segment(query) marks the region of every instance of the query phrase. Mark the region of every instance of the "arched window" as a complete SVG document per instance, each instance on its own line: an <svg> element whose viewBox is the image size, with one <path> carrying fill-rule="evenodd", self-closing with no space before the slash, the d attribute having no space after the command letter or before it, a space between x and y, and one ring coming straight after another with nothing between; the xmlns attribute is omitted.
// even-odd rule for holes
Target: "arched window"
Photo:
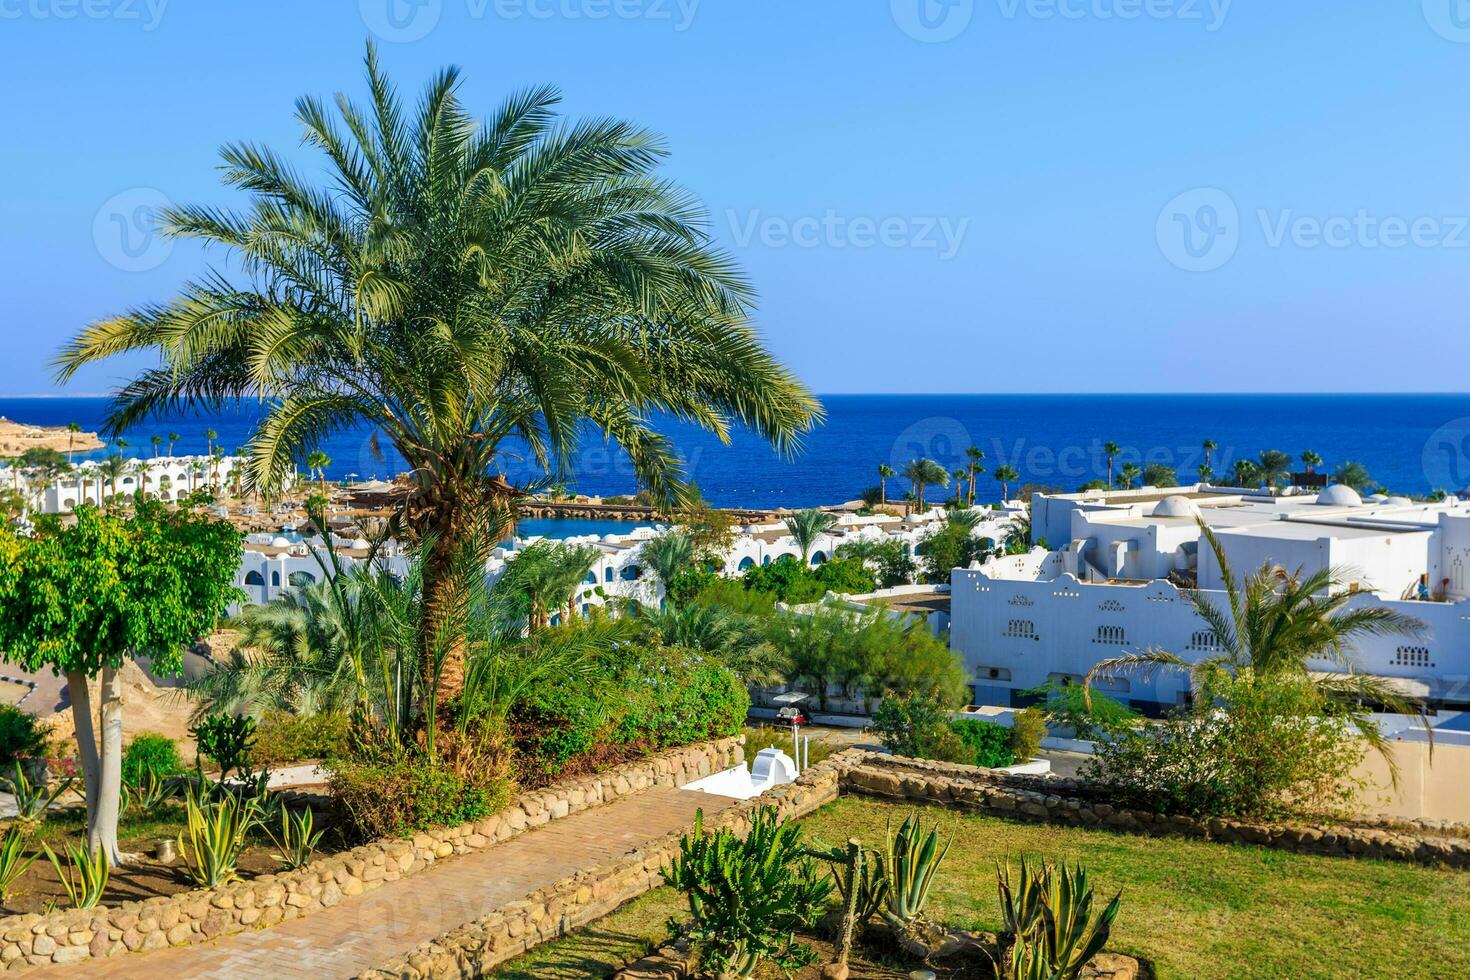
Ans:
<svg viewBox="0 0 1470 980"><path fill-rule="evenodd" d="M1399 646L1391 662L1392 666L1404 666L1418 668L1432 668L1437 666L1431 659L1430 651L1427 647L1419 646Z"/></svg>
<svg viewBox="0 0 1470 980"><path fill-rule="evenodd" d="M1098 626L1093 643L1109 645L1123 645L1127 642L1124 628L1120 626Z"/></svg>
<svg viewBox="0 0 1470 980"><path fill-rule="evenodd" d="M1007 638L1038 639L1034 622L1021 619L1012 619L1007 621L1007 627L1003 634Z"/></svg>
<svg viewBox="0 0 1470 980"><path fill-rule="evenodd" d="M265 584L264 579L260 573L255 570L251 570L244 576L244 584L247 586L259 587Z"/></svg>
<svg viewBox="0 0 1470 980"><path fill-rule="evenodd" d="M1451 587L1454 592L1461 593L1465 591L1464 564L1462 557L1456 557L1452 564L1451 573Z"/></svg>
<svg viewBox="0 0 1470 980"><path fill-rule="evenodd" d="M762 557L762 565L767 566L771 564L772 558L769 554Z"/></svg>
<svg viewBox="0 0 1470 980"><path fill-rule="evenodd" d="M825 554L821 551L817 551L812 554L810 561L810 564L814 566L825 563L827 559Z"/></svg>
<svg viewBox="0 0 1470 980"><path fill-rule="evenodd" d="M1219 640L1213 630L1203 630L1192 633L1188 649L1212 651L1220 649Z"/></svg>
<svg viewBox="0 0 1470 980"><path fill-rule="evenodd" d="M289 584L293 587L300 587L311 584L315 582L315 577L312 573L305 571L298 571L290 573L288 580Z"/></svg>
<svg viewBox="0 0 1470 980"><path fill-rule="evenodd" d="M597 584L597 578L595 570L589 570L584 579L584 584Z"/></svg>
<svg viewBox="0 0 1470 980"><path fill-rule="evenodd" d="M615 571L611 566L604 569L604 581L609 583L614 581Z"/></svg>
<svg viewBox="0 0 1470 980"><path fill-rule="evenodd" d="M625 581L633 581L638 579L642 574L640 566L634 565L628 565L623 568L620 574L621 579Z"/></svg>
<svg viewBox="0 0 1470 980"><path fill-rule="evenodd" d="M744 571L754 566L754 559L747 555L746 557L742 558L738 565L738 571Z"/></svg>
<svg viewBox="0 0 1470 980"><path fill-rule="evenodd" d="M272 587L280 587L280 572L274 569L271 573L271 583Z"/></svg>

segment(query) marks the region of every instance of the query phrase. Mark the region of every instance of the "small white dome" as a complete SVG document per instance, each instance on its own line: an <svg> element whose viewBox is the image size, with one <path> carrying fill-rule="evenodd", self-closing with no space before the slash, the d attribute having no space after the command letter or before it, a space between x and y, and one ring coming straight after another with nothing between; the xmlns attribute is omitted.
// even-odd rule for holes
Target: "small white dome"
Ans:
<svg viewBox="0 0 1470 980"><path fill-rule="evenodd" d="M1358 492L1348 486L1340 484L1333 484L1320 493L1315 501L1316 505L1333 506L1361 506L1363 502Z"/></svg>
<svg viewBox="0 0 1470 980"><path fill-rule="evenodd" d="M350 547L354 549L360 549L364 550L370 548L370 543L365 538L359 537L351 541Z"/></svg>
<svg viewBox="0 0 1470 980"><path fill-rule="evenodd" d="M1413 505L1413 501L1408 498L1400 496L1389 496L1384 498L1382 502L1385 506L1400 507Z"/></svg>
<svg viewBox="0 0 1470 980"><path fill-rule="evenodd" d="M281 548L289 548L292 543L290 540L282 536L273 537L270 543L270 547Z"/></svg>
<svg viewBox="0 0 1470 980"><path fill-rule="evenodd" d="M1181 495L1168 496L1156 506L1152 515L1156 517L1183 518L1193 519L1200 517L1200 510L1194 502Z"/></svg>

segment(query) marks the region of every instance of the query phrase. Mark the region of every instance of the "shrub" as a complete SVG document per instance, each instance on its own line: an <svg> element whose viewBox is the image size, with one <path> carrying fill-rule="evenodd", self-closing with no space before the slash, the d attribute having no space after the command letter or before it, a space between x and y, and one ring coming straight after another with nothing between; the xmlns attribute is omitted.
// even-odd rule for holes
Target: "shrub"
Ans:
<svg viewBox="0 0 1470 980"><path fill-rule="evenodd" d="M121 763L123 781L133 787L139 787L148 782L146 774L151 773L160 780L184 772L185 768L176 744L172 739L157 733L144 732L136 735L126 749Z"/></svg>
<svg viewBox="0 0 1470 980"><path fill-rule="evenodd" d="M51 732L51 726L40 723L31 715L12 705L0 705L0 771L9 771L15 762L21 759L44 757Z"/></svg>
<svg viewBox="0 0 1470 980"><path fill-rule="evenodd" d="M1041 745L1042 739L1046 737L1047 732L1044 713L1036 708L1025 708L1014 713L1012 727L1010 733L1010 749L1015 763L1025 763L1036 757Z"/></svg>
<svg viewBox="0 0 1470 980"><path fill-rule="evenodd" d="M810 926L821 912L832 887L830 879L819 872L803 846L800 828L794 823L778 823L775 808L766 807L754 816L749 833L742 839L725 827L710 835L704 832L702 811L697 815L693 832L680 840L680 855L662 873L665 882L684 894L691 919L689 936L699 954L702 972L712 976L748 977L766 960L786 974L815 962L815 952L795 939L797 930Z"/></svg>
<svg viewBox="0 0 1470 980"><path fill-rule="evenodd" d="M198 758L208 758L220 771L220 780L224 781L232 772L248 773L256 726L256 722L251 717L216 714L204 719L189 731L196 740Z"/></svg>
<svg viewBox="0 0 1470 980"><path fill-rule="evenodd" d="M89 855L85 844L67 844L64 848L66 867L47 844L43 843L42 848L53 866L73 909L89 909L96 906L106 888L110 872L106 848L99 849L95 856Z"/></svg>
<svg viewBox="0 0 1470 980"><path fill-rule="evenodd" d="M13 885L39 856L39 852L28 852L30 836L26 829L18 823L11 823L0 842L0 901L6 900Z"/></svg>
<svg viewBox="0 0 1470 980"><path fill-rule="evenodd" d="M265 714L257 724L251 757L254 764L265 767L278 766L310 760L328 760L343 755L347 746L348 718L345 713L325 713L309 716L301 716L282 711L272 711Z"/></svg>
<svg viewBox="0 0 1470 980"><path fill-rule="evenodd" d="M260 805L258 800L225 792L210 801L203 790L198 795L191 787L186 794L186 827L178 836L179 851L189 877L198 888L212 888L234 881L238 876L238 861L245 844L246 836L260 818Z"/></svg>
<svg viewBox="0 0 1470 980"><path fill-rule="evenodd" d="M940 847L938 829L930 826L926 834L923 821L916 813L905 820L896 833L889 833L885 860L887 919L904 926L922 916L938 868L952 843L952 839Z"/></svg>
<svg viewBox="0 0 1470 980"><path fill-rule="evenodd" d="M1071 728L1076 739L1100 741L1128 730L1138 723L1140 716L1123 704L1096 690L1090 692L1090 699L1080 685L1061 685L1052 680L1043 685L1023 693L1046 698L1045 710L1046 720L1050 724Z"/></svg>
<svg viewBox="0 0 1470 980"><path fill-rule="evenodd" d="M1011 765L1018 757L1014 754L1012 746L1013 730L1001 725L977 719L960 719L952 722L952 729L966 747L970 750L971 758L964 760L972 764L988 768L997 768Z"/></svg>
<svg viewBox="0 0 1470 980"><path fill-rule="evenodd" d="M906 695L885 697L874 714L870 728L884 747L897 755L915 758L937 758L946 733L952 739L957 738L949 725L949 712L935 696L911 693Z"/></svg>
<svg viewBox="0 0 1470 980"><path fill-rule="evenodd" d="M510 795L509 782L497 773L481 777L468 777L453 769L420 757L375 761L334 761L329 788L339 804L349 831L362 839L406 837L435 826L455 826L487 816L504 806Z"/></svg>
<svg viewBox="0 0 1470 980"><path fill-rule="evenodd" d="M1121 893L1093 920L1091 914L1093 891L1086 871L1080 863L1073 868L1064 863L1055 867L1044 861L1031 866L1023 856L1017 882L1012 883L1009 864L996 868L1003 927L1001 938L1009 947L1007 976L1021 978L1044 977L1053 980L1077 980L1086 965L1105 945L1121 905Z"/></svg>

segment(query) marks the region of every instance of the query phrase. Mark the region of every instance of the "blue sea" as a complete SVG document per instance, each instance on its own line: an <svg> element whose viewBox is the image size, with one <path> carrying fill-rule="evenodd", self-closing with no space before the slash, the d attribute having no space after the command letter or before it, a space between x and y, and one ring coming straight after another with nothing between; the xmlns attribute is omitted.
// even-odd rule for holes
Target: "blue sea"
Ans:
<svg viewBox="0 0 1470 980"><path fill-rule="evenodd" d="M963 468L966 446L982 448L988 473L979 479L979 498L999 500L1001 487L990 475L999 464L1014 467L1023 481L1068 489L1107 476L1102 444L1111 440L1124 448L1114 467L1155 462L1175 467L1181 482L1192 482L1207 438L1219 445L1210 459L1216 473L1227 473L1234 459L1274 448L1296 455L1310 449L1321 455L1328 470L1348 459L1365 464L1376 482L1403 494L1470 487L1470 394L1390 395L843 395L823 396L827 417L794 459L779 459L758 437L738 432L728 446L696 428L676 422L660 426L674 441L705 498L718 505L758 507L804 506L852 499L877 480L878 463L896 467L917 456L934 457L951 470ZM150 436L178 433L175 454L204 453L206 428L219 431L219 443L229 452L247 442L264 410L254 403L210 417L186 416L160 421L126 434L125 455L150 455ZM568 488L594 494L632 493L638 488L625 455L589 435L574 465ZM0 416L48 426L76 421L87 431L101 427L107 401L93 398L0 398ZM332 458L328 477L388 478L404 467L388 445L376 455L368 430L337 435L321 448ZM506 456L507 476L525 484L538 476L520 453ZM890 494L905 490L902 480L890 480Z"/></svg>

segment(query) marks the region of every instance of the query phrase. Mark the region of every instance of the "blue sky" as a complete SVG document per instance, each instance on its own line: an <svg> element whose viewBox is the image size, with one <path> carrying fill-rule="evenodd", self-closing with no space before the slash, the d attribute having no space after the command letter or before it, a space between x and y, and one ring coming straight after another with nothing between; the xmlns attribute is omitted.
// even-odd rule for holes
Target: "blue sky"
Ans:
<svg viewBox="0 0 1470 980"><path fill-rule="evenodd" d="M363 43L376 30L392 75L411 91L445 62L466 68L465 101L486 114L509 89L549 81L563 88L567 113L626 116L666 134L674 154L666 170L706 201L714 233L741 261L761 291L759 323L775 350L817 391L1463 391L1470 337L1462 322L1470 302L1470 139L1463 99L1470 77L1470 13L1456 0L866 0L366 0L329 3L153 0L0 0L0 83L7 94L0 148L0 319L10 355L0 360L0 394L51 392L50 355L89 319L168 295L205 260L190 247L149 242L131 223L156 199L230 203L214 172L219 144L244 138L300 154L290 106L298 94L360 93ZM88 372L67 390L105 391L139 361Z"/></svg>

